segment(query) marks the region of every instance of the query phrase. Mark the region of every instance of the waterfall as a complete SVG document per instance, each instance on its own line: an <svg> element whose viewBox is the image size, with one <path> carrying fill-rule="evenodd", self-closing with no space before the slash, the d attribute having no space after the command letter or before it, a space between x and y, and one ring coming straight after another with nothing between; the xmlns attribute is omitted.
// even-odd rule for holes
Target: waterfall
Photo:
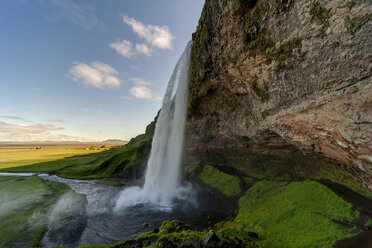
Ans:
<svg viewBox="0 0 372 248"><path fill-rule="evenodd" d="M145 176L144 191L153 201L165 204L177 195L178 188L180 187L181 165L185 128L187 106L188 90L190 61L191 41L178 61L169 82L163 101L162 107L157 121L150 155Z"/></svg>
<svg viewBox="0 0 372 248"><path fill-rule="evenodd" d="M181 165L184 140L188 92L188 88L190 69L190 62L192 42L189 42L177 63L170 79L168 85L163 101L161 110L156 125L149 159L145 175L145 181L143 187L132 187L123 191L120 195L115 208L117 210L124 207L145 202L150 202L164 206L169 206L174 198L180 197L185 188L181 187Z"/></svg>

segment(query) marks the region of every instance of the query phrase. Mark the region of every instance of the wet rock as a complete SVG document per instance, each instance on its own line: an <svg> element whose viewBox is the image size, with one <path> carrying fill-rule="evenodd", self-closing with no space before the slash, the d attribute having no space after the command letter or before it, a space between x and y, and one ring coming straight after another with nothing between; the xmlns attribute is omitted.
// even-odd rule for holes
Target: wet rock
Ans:
<svg viewBox="0 0 372 248"><path fill-rule="evenodd" d="M162 238L160 238L157 243L157 247L160 248L177 248L178 246L170 240L168 238L164 237Z"/></svg>
<svg viewBox="0 0 372 248"><path fill-rule="evenodd" d="M220 240L217 235L213 232L208 232L206 235L205 240L204 238L203 244L209 247L211 247L211 245L216 245Z"/></svg>

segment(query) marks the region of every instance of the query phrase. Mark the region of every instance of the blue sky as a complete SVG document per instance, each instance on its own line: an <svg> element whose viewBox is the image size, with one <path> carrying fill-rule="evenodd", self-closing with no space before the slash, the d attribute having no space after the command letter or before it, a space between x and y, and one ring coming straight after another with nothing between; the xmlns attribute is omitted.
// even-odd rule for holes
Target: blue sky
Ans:
<svg viewBox="0 0 372 248"><path fill-rule="evenodd" d="M0 8L0 141L33 141L46 140L59 141L78 140L85 141L115 138L127 140L136 135L144 132L146 125L152 121L161 106L161 99L174 66L195 29L203 6L204 0L41 0L1 0Z"/></svg>

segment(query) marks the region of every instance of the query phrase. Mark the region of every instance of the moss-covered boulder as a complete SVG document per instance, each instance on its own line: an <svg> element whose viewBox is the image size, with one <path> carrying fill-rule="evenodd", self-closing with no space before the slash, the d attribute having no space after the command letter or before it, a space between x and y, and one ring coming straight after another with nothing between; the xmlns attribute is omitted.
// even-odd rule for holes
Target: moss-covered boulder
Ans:
<svg viewBox="0 0 372 248"><path fill-rule="evenodd" d="M313 181L294 182L290 183L269 181L264 180L251 187L239 201L239 211L234 220L216 225L221 235L245 238L249 236L249 231L258 234L258 243L265 247L333 247L335 243L346 238L354 236L361 231L356 228L354 223L359 216L359 212L353 209L352 205L346 202L325 186L317 182ZM341 223L349 223L348 226Z"/></svg>
<svg viewBox="0 0 372 248"><path fill-rule="evenodd" d="M227 197L234 197L239 195L243 192L240 184L240 179L236 176L231 175L224 173L213 167L209 165L204 165L200 173L198 174L196 179L202 184L214 190Z"/></svg>

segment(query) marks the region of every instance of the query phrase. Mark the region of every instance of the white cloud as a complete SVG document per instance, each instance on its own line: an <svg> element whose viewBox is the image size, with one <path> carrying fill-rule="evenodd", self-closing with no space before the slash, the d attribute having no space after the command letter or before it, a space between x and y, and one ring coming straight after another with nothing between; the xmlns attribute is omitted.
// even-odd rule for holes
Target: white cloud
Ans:
<svg viewBox="0 0 372 248"><path fill-rule="evenodd" d="M145 44L136 44L136 48L135 46L136 52L143 54L147 56L151 56L151 51L147 45Z"/></svg>
<svg viewBox="0 0 372 248"><path fill-rule="evenodd" d="M132 58L139 54L150 56L156 49L169 50L173 49L172 44L174 36L170 31L168 26L146 25L134 19L127 16L122 16L124 22L132 28L133 32L146 41L146 44L142 43L136 44L134 50L131 42L127 40L123 40L119 42L111 43L108 45L113 49L121 55L127 58Z"/></svg>
<svg viewBox="0 0 372 248"><path fill-rule="evenodd" d="M150 89L144 86L136 85L132 87L129 92L130 92L131 95L137 98L146 99L151 99L152 97L152 93Z"/></svg>
<svg viewBox="0 0 372 248"><path fill-rule="evenodd" d="M152 83L141 78L130 78L129 80L133 82L134 82L134 86L129 90L129 92L133 97L141 99L146 99L159 100L162 99L158 96L154 95L150 88L146 87L148 86L152 84Z"/></svg>
<svg viewBox="0 0 372 248"><path fill-rule="evenodd" d="M85 139L61 134L56 134L52 133L53 131L62 130L65 128L59 126L48 124L39 124L27 125L11 124L4 122L0 122L0 141L85 141Z"/></svg>
<svg viewBox="0 0 372 248"><path fill-rule="evenodd" d="M118 53L123 56L127 58L132 58L135 54L135 53L132 49L132 44L131 42L126 40L123 40L118 42L112 43L109 44L111 48L115 50Z"/></svg>
<svg viewBox="0 0 372 248"><path fill-rule="evenodd" d="M18 116L14 116L4 115L2 116L0 116L0 118L3 118L13 120L17 120L25 122L32 123L32 121L24 119L24 118Z"/></svg>
<svg viewBox="0 0 372 248"><path fill-rule="evenodd" d="M90 65L82 63L75 62L75 66L71 67L69 71L73 77L73 81L80 82L87 86L92 86L100 89L109 88L116 88L120 87L121 83L118 72L115 69L108 65L100 62L94 62Z"/></svg>
<svg viewBox="0 0 372 248"><path fill-rule="evenodd" d="M170 31L168 26L166 26L146 25L134 19L127 16L122 16L123 18L123 22L130 26L135 33L140 37L143 38L153 47L161 49L172 49L172 42L174 38L174 36Z"/></svg>
<svg viewBox="0 0 372 248"><path fill-rule="evenodd" d="M98 109L93 109L85 108L81 110L85 111L83 112L96 113L105 114L106 112L102 110Z"/></svg>

